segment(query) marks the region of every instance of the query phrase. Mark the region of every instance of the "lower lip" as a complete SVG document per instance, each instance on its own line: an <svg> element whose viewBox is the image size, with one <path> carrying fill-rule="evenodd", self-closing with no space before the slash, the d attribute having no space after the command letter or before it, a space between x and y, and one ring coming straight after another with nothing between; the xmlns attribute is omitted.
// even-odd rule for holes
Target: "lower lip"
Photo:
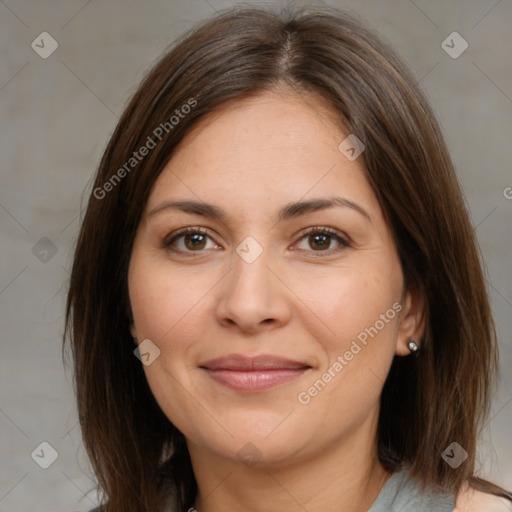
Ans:
<svg viewBox="0 0 512 512"><path fill-rule="evenodd" d="M217 382L237 391L250 392L257 392L267 390L279 385L289 382L300 377L311 368L289 369L279 369L251 371L219 370L213 370L205 368L210 377Z"/></svg>

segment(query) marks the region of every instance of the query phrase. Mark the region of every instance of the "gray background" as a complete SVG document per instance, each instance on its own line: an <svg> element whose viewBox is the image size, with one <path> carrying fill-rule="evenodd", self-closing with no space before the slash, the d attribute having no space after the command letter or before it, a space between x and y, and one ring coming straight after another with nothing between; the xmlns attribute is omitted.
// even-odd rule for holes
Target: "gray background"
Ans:
<svg viewBox="0 0 512 512"><path fill-rule="evenodd" d="M0 154L2 181L0 200L0 227L2 239L2 262L0 272L1 333L0 386L1 469L0 474L0 512L88 510L95 504L92 476L81 443L69 369L64 370L60 354L64 300L74 241L78 232L82 195L90 190L90 180L122 110L143 75L177 35L197 21L238 2L223 0L135 1L99 0L47 1L7 0L0 2L0 119L1 125ZM327 3L353 11L379 30L405 58L426 91L438 115L462 181L487 268L487 278L501 346L500 385L480 448L483 474L512 489L512 451L510 447L512 415L512 319L511 237L512 189L512 144L510 140L512 124L512 0L453 0L449 2L419 0L341 1ZM58 459L45 471L30 456L44 440L58 451ZM30 45L45 30L59 43L55 53L43 60ZM470 44L467 50L455 60L440 45L455 30Z"/></svg>

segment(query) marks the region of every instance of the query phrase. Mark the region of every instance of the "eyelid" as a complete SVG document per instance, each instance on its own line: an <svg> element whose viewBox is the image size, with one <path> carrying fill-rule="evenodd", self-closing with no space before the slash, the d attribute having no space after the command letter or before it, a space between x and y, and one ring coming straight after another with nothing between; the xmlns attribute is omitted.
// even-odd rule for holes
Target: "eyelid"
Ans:
<svg viewBox="0 0 512 512"><path fill-rule="evenodd" d="M341 247L320 251L307 250L307 252L319 257L325 257L340 252L345 249L353 247L353 241L345 234L337 229L326 226L315 225L305 229L298 234L298 238L295 244L299 242L308 235L317 233L320 234L325 234L337 240Z"/></svg>
<svg viewBox="0 0 512 512"><path fill-rule="evenodd" d="M321 251L303 250L313 254L318 253L318 257L330 255L334 253L339 252L344 249L352 247L352 240L344 233L334 228L327 226L315 225L304 229L296 235L298 237L294 243L295 245L308 235L316 233L325 234L337 240L341 247ZM187 226L174 231L165 237L162 243L163 247L171 251L179 253L192 254L196 252L200 254L206 250L204 248L197 251L185 251L178 249L172 249L171 244L180 237L189 234L201 234L206 236L217 244L211 235L208 229L200 226Z"/></svg>
<svg viewBox="0 0 512 512"><path fill-rule="evenodd" d="M213 239L209 232L209 230L200 226L188 226L179 229L168 234L163 240L162 245L167 248L169 247L172 242L179 237L184 235L191 234L201 234L207 236L212 239ZM190 252L195 252L193 251L187 251Z"/></svg>

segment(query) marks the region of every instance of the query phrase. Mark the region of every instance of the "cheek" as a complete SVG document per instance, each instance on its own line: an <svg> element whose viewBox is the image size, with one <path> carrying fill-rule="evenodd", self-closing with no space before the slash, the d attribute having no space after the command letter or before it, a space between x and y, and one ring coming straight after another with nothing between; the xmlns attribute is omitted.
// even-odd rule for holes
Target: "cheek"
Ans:
<svg viewBox="0 0 512 512"><path fill-rule="evenodd" d="M309 318L308 327L312 335L321 341L330 359L336 354L343 353L359 335L362 342L368 329L372 329L376 323L380 338L394 343L394 335L397 325L398 316L396 311L401 295L401 272L399 267L386 266L369 262L367 265L341 267L327 272L312 272L294 283L294 292L304 303L304 311L310 310L309 314L301 315L302 319Z"/></svg>
<svg viewBox="0 0 512 512"><path fill-rule="evenodd" d="M382 274L378 265L373 273L368 266L368 271L363 273L349 272L336 278L324 281L323 291L318 290L310 295L313 310L329 328L324 336L316 335L316 339L322 346L325 356L316 376L306 383L298 400L301 405L307 402L307 410L311 415L320 414L325 425L352 425L361 423L372 408L376 406L394 356L399 319L401 290L400 274ZM313 334L313 322L307 327Z"/></svg>
<svg viewBox="0 0 512 512"><path fill-rule="evenodd" d="M178 429L186 431L189 418L197 414L193 397L201 395L195 390L195 383L190 379L187 364L192 364L194 359L191 355L199 335L198 330L204 323L204 304L201 300L213 284L205 273L192 277L184 272L170 271L168 262L162 263L161 258L155 258L148 252L134 250L130 264L128 279L129 293L133 314L136 333L140 341L150 339L160 350L158 357L149 365L143 367L148 383L156 400L169 419ZM183 394L183 389L189 390ZM208 418L201 418L206 422Z"/></svg>
<svg viewBox="0 0 512 512"><path fill-rule="evenodd" d="M216 279L207 272L200 272L192 269L184 270L173 269L170 263L160 256L153 258L148 254L134 252L130 265L128 280L129 284L129 293L134 319L135 329L140 340L142 336L152 339L155 343L165 345L172 339L183 341L190 337L189 330L193 329L193 325L200 325L197 318L201 309L201 302L203 298L214 285Z"/></svg>

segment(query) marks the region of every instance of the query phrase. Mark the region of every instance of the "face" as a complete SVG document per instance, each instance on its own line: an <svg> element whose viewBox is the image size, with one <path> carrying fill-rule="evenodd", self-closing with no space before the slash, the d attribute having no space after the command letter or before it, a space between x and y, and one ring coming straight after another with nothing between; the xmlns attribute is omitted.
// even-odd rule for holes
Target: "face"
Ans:
<svg viewBox="0 0 512 512"><path fill-rule="evenodd" d="M235 461L247 453L270 465L311 456L363 431L370 437L378 415L379 397L394 355L408 355L407 339L422 337L420 302L404 288L404 279L392 235L365 175L361 157L351 160L337 148L348 134L339 128L328 105L319 97L302 98L288 91L268 92L232 103L200 123L189 133L156 181L135 238L129 269L129 295L134 318L132 332L150 355L144 370L153 394L167 417L185 436L190 448ZM197 202L179 207L171 202Z"/></svg>

